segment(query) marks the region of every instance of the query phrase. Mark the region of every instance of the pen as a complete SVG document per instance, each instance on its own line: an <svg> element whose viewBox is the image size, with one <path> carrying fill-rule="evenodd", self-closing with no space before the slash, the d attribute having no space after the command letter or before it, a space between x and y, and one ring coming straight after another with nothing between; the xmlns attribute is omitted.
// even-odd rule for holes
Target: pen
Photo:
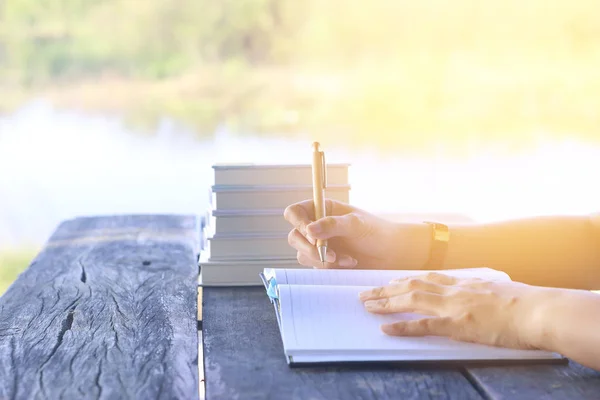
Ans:
<svg viewBox="0 0 600 400"><path fill-rule="evenodd" d="M325 195L325 190L327 185L326 180L326 169L324 152L320 150L320 144L314 141L313 146L312 179L313 179L313 195L315 220L318 220L326 216ZM320 259L324 267L327 250L327 240L317 239L316 244Z"/></svg>

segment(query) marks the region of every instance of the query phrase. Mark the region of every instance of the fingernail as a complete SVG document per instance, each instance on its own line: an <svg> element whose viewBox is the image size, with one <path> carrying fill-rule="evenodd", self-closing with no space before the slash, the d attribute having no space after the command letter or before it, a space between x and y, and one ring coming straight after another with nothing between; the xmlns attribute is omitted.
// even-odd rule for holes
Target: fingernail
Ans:
<svg viewBox="0 0 600 400"><path fill-rule="evenodd" d="M403 277L405 278L400 278L391 280L390 283L391 284L395 284L399 283L408 279L407 277Z"/></svg>
<svg viewBox="0 0 600 400"><path fill-rule="evenodd" d="M339 265L343 267L352 267L356 264L356 260L349 256L343 256L339 261Z"/></svg>
<svg viewBox="0 0 600 400"><path fill-rule="evenodd" d="M373 289L361 292L359 294L360 299L364 301L370 299L377 299L380 297L381 293L381 288L375 288L377 289Z"/></svg>
<svg viewBox="0 0 600 400"><path fill-rule="evenodd" d="M376 310L381 308L385 306L385 304L387 301L387 299L381 299L379 300L370 300L365 302L364 304L367 310L371 311L372 310Z"/></svg>
<svg viewBox="0 0 600 400"><path fill-rule="evenodd" d="M310 245L315 245L316 241L313 237L308 234L306 236L307 240L312 244Z"/></svg>
<svg viewBox="0 0 600 400"><path fill-rule="evenodd" d="M326 254L325 261L331 263L332 263L335 261L336 257L334 252L330 250L328 250Z"/></svg>
<svg viewBox="0 0 600 400"><path fill-rule="evenodd" d="M365 302L364 301L364 305L367 310L371 310L375 308L376 308L376 301L374 300L370 300Z"/></svg>
<svg viewBox="0 0 600 400"><path fill-rule="evenodd" d="M404 324L400 322L395 322L397 323L388 324L384 324L380 327L383 333L387 334L388 335L394 335L394 336L402 334L404 326L406 326Z"/></svg>
<svg viewBox="0 0 600 400"><path fill-rule="evenodd" d="M372 291L368 290L370 291L364 291L359 293L359 299L363 302L371 297Z"/></svg>

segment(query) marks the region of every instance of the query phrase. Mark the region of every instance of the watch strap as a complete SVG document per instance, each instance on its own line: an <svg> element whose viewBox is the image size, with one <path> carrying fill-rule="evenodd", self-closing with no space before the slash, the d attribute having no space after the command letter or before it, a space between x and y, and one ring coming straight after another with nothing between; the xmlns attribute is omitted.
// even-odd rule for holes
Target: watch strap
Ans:
<svg viewBox="0 0 600 400"><path fill-rule="evenodd" d="M425 269L430 270L437 270L442 269L446 256L450 234L448 226L440 223L428 221L423 222L431 226L431 245L429 258L425 266Z"/></svg>

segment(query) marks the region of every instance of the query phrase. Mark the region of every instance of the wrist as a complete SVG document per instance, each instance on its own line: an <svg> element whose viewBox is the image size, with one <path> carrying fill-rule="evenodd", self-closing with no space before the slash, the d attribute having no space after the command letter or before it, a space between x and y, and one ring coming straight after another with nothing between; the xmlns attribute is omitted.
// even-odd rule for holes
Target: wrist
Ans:
<svg viewBox="0 0 600 400"><path fill-rule="evenodd" d="M397 269L423 269L429 258L431 247L431 229L427 224L419 223L395 223L393 235L394 239L392 244L394 248Z"/></svg>
<svg viewBox="0 0 600 400"><path fill-rule="evenodd" d="M560 308L555 307L564 301L564 293L552 288L537 288L540 292L539 295L532 296L530 300L533 304L532 311L527 313L524 317L525 321L529 321L529 336L526 340L531 347L548 351L556 351L557 343L557 328L559 328L561 319L560 312Z"/></svg>
<svg viewBox="0 0 600 400"><path fill-rule="evenodd" d="M600 299L597 294L582 290L555 288L545 288L545 296L537 300L541 305L537 315L537 346L541 349L562 354L566 351L571 351L578 341L591 335L595 336L598 328L590 329L589 321L594 321L594 317L600 309Z"/></svg>

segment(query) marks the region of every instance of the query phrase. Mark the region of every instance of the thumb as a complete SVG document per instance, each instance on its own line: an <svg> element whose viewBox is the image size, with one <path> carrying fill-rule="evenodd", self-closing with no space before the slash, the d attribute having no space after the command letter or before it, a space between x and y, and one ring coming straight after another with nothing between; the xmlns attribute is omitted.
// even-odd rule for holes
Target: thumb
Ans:
<svg viewBox="0 0 600 400"><path fill-rule="evenodd" d="M316 239L328 239L334 237L349 237L360 236L365 229L366 225L363 219L356 214L352 213L341 216L328 216L311 223L306 227L308 235Z"/></svg>

